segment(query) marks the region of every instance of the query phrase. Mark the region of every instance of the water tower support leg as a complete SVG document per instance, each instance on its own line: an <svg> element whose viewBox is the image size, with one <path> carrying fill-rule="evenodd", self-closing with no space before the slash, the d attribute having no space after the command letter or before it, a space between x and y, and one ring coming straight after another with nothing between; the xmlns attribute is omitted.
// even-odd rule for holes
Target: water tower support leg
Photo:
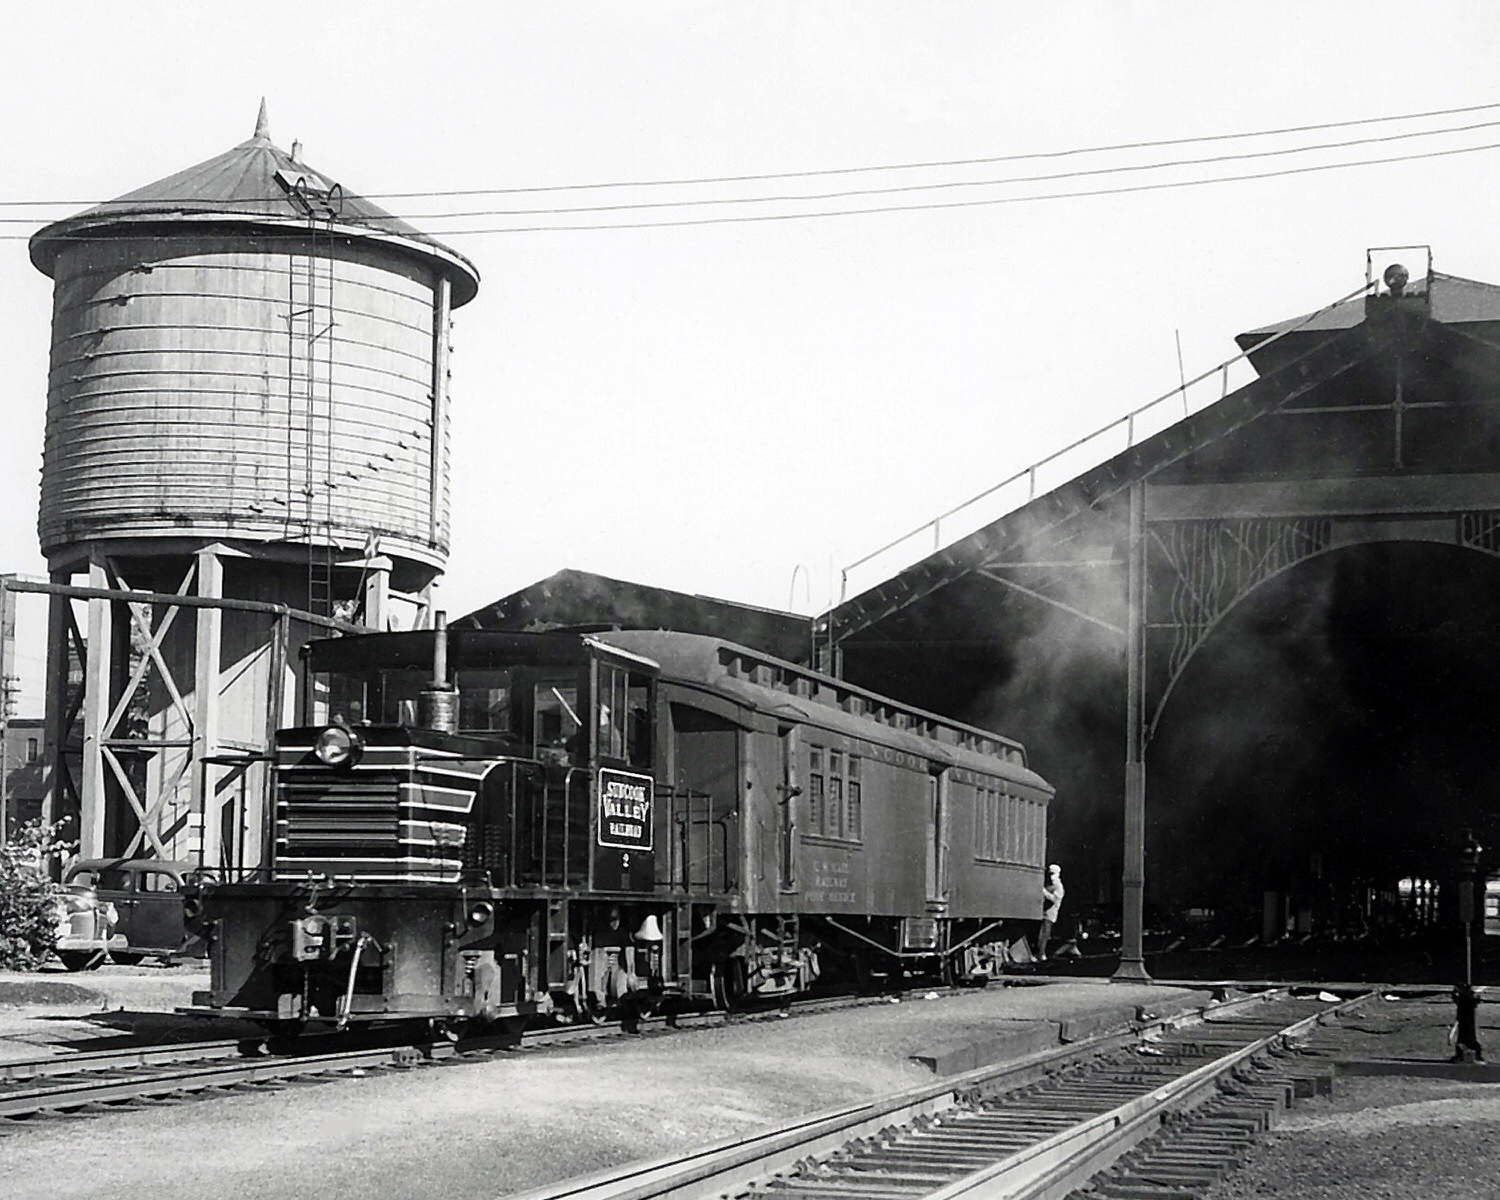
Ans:
<svg viewBox="0 0 1500 1200"><path fill-rule="evenodd" d="M364 586L364 623L371 628L380 631L389 630L389 608L391 560L381 555L370 560L371 565Z"/></svg>
<svg viewBox="0 0 1500 1200"><path fill-rule="evenodd" d="M206 759L217 753L219 737L219 701L223 611L216 607L203 607L196 610L194 725L192 751L194 762L190 770L193 809L201 818L201 862L210 868L221 865L221 822L215 784L216 778ZM197 553L197 594L202 598L219 599L223 597L223 562L214 549L203 549Z"/></svg>
<svg viewBox="0 0 1500 1200"><path fill-rule="evenodd" d="M42 815L44 823L50 826L76 814L68 783L68 771L64 748L67 742L69 651L72 618L70 603L65 596L48 596L47 666L46 670L44 767L45 773ZM51 571L52 583L67 585L71 578L70 570ZM76 828L71 826L60 832L65 841L76 836Z"/></svg>
<svg viewBox="0 0 1500 1200"><path fill-rule="evenodd" d="M80 781L79 854L83 857L99 857L105 854L105 811L107 795L103 741L106 723L112 704L112 685L114 655L112 643L112 601L101 598L91 598L88 602L88 636L84 676L82 777ZM104 557L92 553L89 562L89 586L102 589L111 587L111 582Z"/></svg>

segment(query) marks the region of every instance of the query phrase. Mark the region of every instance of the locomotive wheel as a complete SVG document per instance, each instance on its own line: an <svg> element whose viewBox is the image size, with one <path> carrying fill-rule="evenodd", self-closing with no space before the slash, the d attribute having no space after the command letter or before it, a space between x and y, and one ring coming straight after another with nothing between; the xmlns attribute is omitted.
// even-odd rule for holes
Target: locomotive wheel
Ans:
<svg viewBox="0 0 1500 1200"><path fill-rule="evenodd" d="M57 956L69 972L80 971L97 967L103 960L103 954L97 951L58 951Z"/></svg>
<svg viewBox="0 0 1500 1200"><path fill-rule="evenodd" d="M279 1040L299 1037L305 1032L308 1022L304 1019L283 1019L279 1020L268 1020L260 1022L267 1031L270 1038Z"/></svg>
<svg viewBox="0 0 1500 1200"><path fill-rule="evenodd" d="M598 1025L603 1023L606 1018L605 1006L598 998L585 990L580 992L572 1001L571 1012L571 1023Z"/></svg>
<svg viewBox="0 0 1500 1200"><path fill-rule="evenodd" d="M731 958L722 963L711 964L709 970L710 993L715 1007L727 1011L737 1008L744 1000L747 988L743 961L736 958Z"/></svg>

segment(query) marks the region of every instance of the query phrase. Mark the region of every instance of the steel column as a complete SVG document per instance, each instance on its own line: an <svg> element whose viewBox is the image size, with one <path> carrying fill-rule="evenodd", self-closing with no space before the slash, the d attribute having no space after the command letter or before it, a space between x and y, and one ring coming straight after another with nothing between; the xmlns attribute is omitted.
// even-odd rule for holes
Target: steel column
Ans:
<svg viewBox="0 0 1500 1200"><path fill-rule="evenodd" d="M1145 871L1145 658L1146 590L1145 481L1135 481L1129 488L1127 660L1127 697L1124 834L1124 852L1122 878L1122 941L1120 962L1114 978L1121 981L1149 980L1143 958L1143 918Z"/></svg>

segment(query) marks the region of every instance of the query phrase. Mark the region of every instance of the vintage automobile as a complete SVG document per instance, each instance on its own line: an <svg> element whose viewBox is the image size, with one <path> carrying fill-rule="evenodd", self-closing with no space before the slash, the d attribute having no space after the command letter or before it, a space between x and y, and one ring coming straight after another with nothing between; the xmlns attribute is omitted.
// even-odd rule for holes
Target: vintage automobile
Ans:
<svg viewBox="0 0 1500 1200"><path fill-rule="evenodd" d="M58 898L55 954L69 971L85 970L100 965L108 952L110 935L119 915L113 905L99 899L92 887L79 882L68 885Z"/></svg>
<svg viewBox="0 0 1500 1200"><path fill-rule="evenodd" d="M201 957L206 949L203 941L186 930L183 889L198 880L201 873L196 863L158 859L81 859L68 866L64 878L67 930L55 948L59 959L71 970L85 969L103 962L106 949L113 962L131 964L149 955L168 957Z"/></svg>

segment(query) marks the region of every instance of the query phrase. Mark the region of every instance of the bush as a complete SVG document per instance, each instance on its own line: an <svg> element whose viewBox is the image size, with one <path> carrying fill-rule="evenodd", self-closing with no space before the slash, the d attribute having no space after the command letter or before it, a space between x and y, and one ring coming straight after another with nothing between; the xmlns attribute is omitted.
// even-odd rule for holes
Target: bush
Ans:
<svg viewBox="0 0 1500 1200"><path fill-rule="evenodd" d="M58 902L63 890L48 877L47 858L65 849L57 840L57 829L34 821L21 826L8 844L0 846L0 969L33 970L48 956L56 939L58 919Z"/></svg>

